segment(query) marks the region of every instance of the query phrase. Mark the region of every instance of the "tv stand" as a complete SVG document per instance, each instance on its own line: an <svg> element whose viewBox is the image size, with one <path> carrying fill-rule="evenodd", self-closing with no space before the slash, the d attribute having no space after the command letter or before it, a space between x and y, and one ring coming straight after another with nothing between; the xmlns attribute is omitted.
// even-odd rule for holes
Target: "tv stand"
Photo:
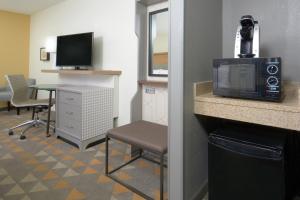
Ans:
<svg viewBox="0 0 300 200"><path fill-rule="evenodd" d="M82 68L78 66L77 67L76 65L75 70L88 70L88 68Z"/></svg>

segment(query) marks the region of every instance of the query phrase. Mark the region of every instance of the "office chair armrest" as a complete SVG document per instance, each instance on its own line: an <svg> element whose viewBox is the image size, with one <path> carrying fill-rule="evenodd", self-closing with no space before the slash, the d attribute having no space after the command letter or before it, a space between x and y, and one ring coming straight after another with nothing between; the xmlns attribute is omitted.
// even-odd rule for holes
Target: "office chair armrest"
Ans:
<svg viewBox="0 0 300 200"><path fill-rule="evenodd" d="M29 88L28 93L28 97L32 99L33 98L35 97L35 89L33 88ZM28 79L27 82L28 87L29 86L36 85L36 79Z"/></svg>
<svg viewBox="0 0 300 200"><path fill-rule="evenodd" d="M36 85L36 79L27 79L27 85L29 86Z"/></svg>

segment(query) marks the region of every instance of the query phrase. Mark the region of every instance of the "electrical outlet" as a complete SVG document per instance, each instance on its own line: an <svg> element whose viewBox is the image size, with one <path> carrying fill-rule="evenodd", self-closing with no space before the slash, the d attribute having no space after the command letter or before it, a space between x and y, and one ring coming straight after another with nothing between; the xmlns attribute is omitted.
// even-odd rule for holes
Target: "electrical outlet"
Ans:
<svg viewBox="0 0 300 200"><path fill-rule="evenodd" d="M155 88L146 88L145 91L145 93L150 94L155 94Z"/></svg>

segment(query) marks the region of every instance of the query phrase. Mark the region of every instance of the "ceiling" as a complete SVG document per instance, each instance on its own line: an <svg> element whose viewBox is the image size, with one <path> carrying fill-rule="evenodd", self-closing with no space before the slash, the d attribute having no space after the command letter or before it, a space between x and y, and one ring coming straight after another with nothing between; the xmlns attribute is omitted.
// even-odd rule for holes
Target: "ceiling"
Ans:
<svg viewBox="0 0 300 200"><path fill-rule="evenodd" d="M21 13L25 14L29 14L29 15L44 9L50 6L63 1L65 0L0 0L0 10L3 10L13 12Z"/></svg>

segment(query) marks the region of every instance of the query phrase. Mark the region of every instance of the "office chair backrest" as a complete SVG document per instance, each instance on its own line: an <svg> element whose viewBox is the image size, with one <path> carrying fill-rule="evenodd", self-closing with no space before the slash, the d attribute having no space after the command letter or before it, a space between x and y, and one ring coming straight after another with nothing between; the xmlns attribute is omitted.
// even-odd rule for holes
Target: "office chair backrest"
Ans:
<svg viewBox="0 0 300 200"><path fill-rule="evenodd" d="M7 81L12 93L11 96L11 104L16 107L20 107L17 105L20 104L20 103L28 100L29 99L28 94L28 90L29 90L25 77L22 75L5 75Z"/></svg>

